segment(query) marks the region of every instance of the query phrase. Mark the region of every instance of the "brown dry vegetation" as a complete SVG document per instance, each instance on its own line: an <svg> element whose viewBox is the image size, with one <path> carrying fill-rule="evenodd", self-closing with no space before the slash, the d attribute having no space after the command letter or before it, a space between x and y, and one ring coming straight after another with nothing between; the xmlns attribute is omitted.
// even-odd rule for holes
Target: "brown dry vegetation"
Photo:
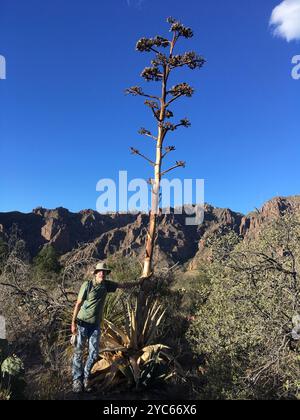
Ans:
<svg viewBox="0 0 300 420"><path fill-rule="evenodd" d="M118 292L107 301L100 359L94 370L96 390L91 398L116 398L120 395L127 398L179 398L182 394L187 398L214 399L298 399L300 387L299 342L292 333L300 328L295 323L300 311L299 295L300 233L299 215L292 213L287 214L268 222L256 237L243 240L234 232L216 235L210 242L210 262L200 261L195 270L187 271L178 266L172 270L161 271L141 294L138 288L130 294ZM70 366L72 351L69 345L69 331L72 307L81 283L95 262L92 247L83 246L66 257L59 272L48 272L29 261L25 246L15 233L5 248L1 264L1 313L7 317L10 346L10 351L20 356L25 363L27 384L26 397L32 399L69 399L74 397L70 392ZM114 278L119 281L137 278L140 272L140 263L134 259L110 258ZM149 325L149 314L158 311ZM143 334L148 328L152 329L151 335ZM1 396L7 398L6 391L2 389Z"/></svg>

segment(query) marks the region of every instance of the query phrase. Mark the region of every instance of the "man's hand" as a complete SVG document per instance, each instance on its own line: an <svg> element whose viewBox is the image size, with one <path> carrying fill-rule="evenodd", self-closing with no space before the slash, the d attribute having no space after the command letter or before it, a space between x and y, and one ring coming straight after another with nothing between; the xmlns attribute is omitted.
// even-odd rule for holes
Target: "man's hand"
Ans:
<svg viewBox="0 0 300 420"><path fill-rule="evenodd" d="M153 275L153 271L151 274L147 276L143 275L139 278L141 279L145 279L143 280L151 278Z"/></svg>
<svg viewBox="0 0 300 420"><path fill-rule="evenodd" d="M73 314L72 321L71 330L73 335L76 335L77 333L77 327L76 320L79 313L81 307L83 303L83 301L82 299L78 299L75 306Z"/></svg>
<svg viewBox="0 0 300 420"><path fill-rule="evenodd" d="M142 286L145 281L150 279L152 277L153 273L152 273L148 276L144 276L144 275L139 278L139 284Z"/></svg>

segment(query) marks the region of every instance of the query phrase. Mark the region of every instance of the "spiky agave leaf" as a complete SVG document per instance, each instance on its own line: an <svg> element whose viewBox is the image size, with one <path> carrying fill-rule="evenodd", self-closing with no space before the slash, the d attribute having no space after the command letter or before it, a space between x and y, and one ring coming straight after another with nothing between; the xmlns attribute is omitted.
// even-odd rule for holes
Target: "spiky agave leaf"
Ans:
<svg viewBox="0 0 300 420"><path fill-rule="evenodd" d="M132 372L133 376L136 386L138 386L140 380L141 374L141 369L139 364L136 358L134 357L129 357L130 365Z"/></svg>
<svg viewBox="0 0 300 420"><path fill-rule="evenodd" d="M91 385L101 385L101 390L106 390L114 386L118 383L117 376L120 371L120 367L125 364L126 366L129 362L121 355L116 355L115 358L111 358L111 360L107 359L108 367L104 370L103 370L102 374L96 371L91 379Z"/></svg>
<svg viewBox="0 0 300 420"><path fill-rule="evenodd" d="M153 339L154 341L155 336L157 335L158 329L165 315L166 311L166 310L160 314L159 312L155 313L151 319L151 321L147 335L145 338L146 344L150 344Z"/></svg>
<svg viewBox="0 0 300 420"><path fill-rule="evenodd" d="M121 328L119 328L111 322L107 320L105 320L106 323L109 328L109 332L110 334L114 333L117 337L118 335L121 340L123 340L119 343L123 344L124 347L128 346L130 342L130 339L126 333L125 334Z"/></svg>
<svg viewBox="0 0 300 420"><path fill-rule="evenodd" d="M140 384L146 387L159 383L164 382L169 379L174 375L173 372L170 373L167 365L163 364L159 358L159 357L155 356L144 364L140 379Z"/></svg>
<svg viewBox="0 0 300 420"><path fill-rule="evenodd" d="M142 333L143 341L145 344L149 344L149 330L152 328L155 318L159 312L161 307L159 306L157 301L155 301L153 305L150 309L147 316Z"/></svg>
<svg viewBox="0 0 300 420"><path fill-rule="evenodd" d="M105 320L109 319L114 325L119 326L119 327L123 325L124 319L124 312L122 306L122 292L116 292L118 293L110 294L108 295L105 304L103 312L103 319Z"/></svg>
<svg viewBox="0 0 300 420"><path fill-rule="evenodd" d="M105 346L112 346L114 347L123 345L121 337L111 329L107 328L108 329L104 330L103 337L103 342Z"/></svg>
<svg viewBox="0 0 300 420"><path fill-rule="evenodd" d="M91 375L93 375L96 373L102 373L100 374L106 373L111 366L111 364L108 360L108 359L103 358L95 364L92 370Z"/></svg>
<svg viewBox="0 0 300 420"><path fill-rule="evenodd" d="M162 344L155 343L159 328L166 312L162 307L157 300L153 301L148 297L145 302L144 297L140 296L123 304L124 314L124 323L123 328L116 326L111 321L105 320L105 324L103 341L107 348L102 350L100 356L102 360L95 367L94 380L102 390L110 389L124 383L124 379L128 386L134 385L138 388L143 384L159 381L171 376L170 366L174 364L171 356L166 358L165 354L171 349L169 347ZM155 377L155 381L151 376L151 371Z"/></svg>
<svg viewBox="0 0 300 420"><path fill-rule="evenodd" d="M130 305L129 301L127 306L128 312L128 314L130 322L130 342L129 346L134 349L137 349L137 334L138 336L137 327L137 307L138 303L136 298L133 306Z"/></svg>
<svg viewBox="0 0 300 420"><path fill-rule="evenodd" d="M152 358L155 353L158 353L162 351L163 350L170 350L170 348L169 347L162 344L158 344L154 345L151 345L143 348L142 351L143 353L138 360L139 363L143 362L147 362Z"/></svg>

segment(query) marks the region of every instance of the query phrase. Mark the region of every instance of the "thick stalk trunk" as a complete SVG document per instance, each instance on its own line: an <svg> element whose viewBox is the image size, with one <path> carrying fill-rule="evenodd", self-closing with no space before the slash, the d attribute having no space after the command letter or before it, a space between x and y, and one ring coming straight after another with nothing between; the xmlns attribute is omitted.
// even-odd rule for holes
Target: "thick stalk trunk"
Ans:
<svg viewBox="0 0 300 420"><path fill-rule="evenodd" d="M157 153L155 169L155 175L154 182L152 186L152 203L150 215L150 220L149 227L146 244L146 253L144 261L144 265L143 276L148 277L152 274L153 252L154 252L155 240L157 224L157 215L159 211L159 201L161 174L162 148L162 135L157 144Z"/></svg>
<svg viewBox="0 0 300 420"><path fill-rule="evenodd" d="M154 175L154 179L152 185L152 205L150 215L150 220L148 233L146 243L146 253L144 261L144 265L143 274L144 277L150 277L153 272L152 268L153 262L153 256L156 237L157 223L157 217L159 210L160 192L162 157L163 143L165 135L165 132L162 125L165 119L166 106L167 86L167 82L169 73L169 69L165 67L164 72L164 76L162 84L161 111L160 109L160 122L158 125L158 133L156 151L156 158Z"/></svg>

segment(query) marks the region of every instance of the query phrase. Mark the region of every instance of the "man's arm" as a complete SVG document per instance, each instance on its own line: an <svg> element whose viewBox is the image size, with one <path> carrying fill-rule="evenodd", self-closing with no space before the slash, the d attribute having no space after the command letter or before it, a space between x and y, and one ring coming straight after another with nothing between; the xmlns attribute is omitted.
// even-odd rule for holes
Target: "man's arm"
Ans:
<svg viewBox="0 0 300 420"><path fill-rule="evenodd" d="M83 303L83 301L82 299L78 299L75 306L73 314L71 330L73 335L75 335L77 332L77 327L76 320L79 312Z"/></svg>
<svg viewBox="0 0 300 420"><path fill-rule="evenodd" d="M118 288L121 289L129 289L140 286L140 282L133 282L129 283L123 283L118 284Z"/></svg>
<svg viewBox="0 0 300 420"><path fill-rule="evenodd" d="M136 282L127 282L118 284L118 288L123 289L133 289L131 288L142 286L145 280L149 279L151 276L147 277L142 277Z"/></svg>
<svg viewBox="0 0 300 420"><path fill-rule="evenodd" d="M87 281L85 282L84 282L80 289L75 307L73 313L71 330L73 335L77 334L77 326L76 321L80 310L83 303L87 297L89 285L89 282Z"/></svg>

